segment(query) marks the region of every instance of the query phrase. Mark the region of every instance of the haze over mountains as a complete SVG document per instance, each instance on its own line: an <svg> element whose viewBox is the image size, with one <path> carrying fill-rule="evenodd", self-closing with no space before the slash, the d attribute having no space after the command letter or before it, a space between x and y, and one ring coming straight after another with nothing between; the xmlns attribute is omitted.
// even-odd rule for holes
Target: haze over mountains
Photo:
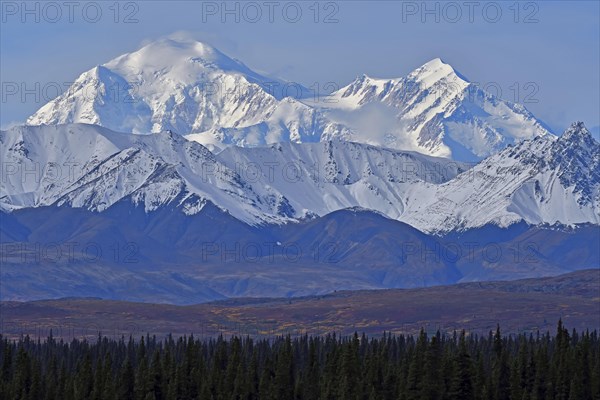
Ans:
<svg viewBox="0 0 600 400"><path fill-rule="evenodd" d="M25 299L85 295L119 299L189 303L240 296L293 296L325 293L340 289L365 289L426 286L462 282L552 275L600 265L600 145L581 122L574 123L558 138L521 105L503 101L472 84L447 64L436 58L403 78L382 80L364 76L317 102L304 87L265 77L204 43L161 40L83 73L69 90L28 118L27 125L0 132L2 171L0 204L3 248L2 299ZM54 244L80 244L68 257L49 257L41 250ZM92 243L105 251L91 266L84 245ZM133 262L112 256L115 243Z"/></svg>

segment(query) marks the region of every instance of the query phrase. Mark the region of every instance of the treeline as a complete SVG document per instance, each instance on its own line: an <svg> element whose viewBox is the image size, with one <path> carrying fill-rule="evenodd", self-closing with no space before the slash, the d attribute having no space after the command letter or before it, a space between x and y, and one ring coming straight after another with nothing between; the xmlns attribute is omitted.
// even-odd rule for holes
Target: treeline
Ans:
<svg viewBox="0 0 600 400"><path fill-rule="evenodd" d="M385 335L379 339L356 335L342 338L335 335L320 337L281 337L269 340L233 337L204 340L187 337L159 341L149 336L133 339L112 340L100 337L94 342L74 340L67 343L51 338L43 341L27 338L13 342L1 337L0 399L114 400L210 399L221 400L249 399L284 400L301 399L384 400L450 399L463 400L600 400L600 362L598 332L570 332L559 322L556 334L502 336L499 329L482 336L460 334L427 336L423 331L417 337Z"/></svg>

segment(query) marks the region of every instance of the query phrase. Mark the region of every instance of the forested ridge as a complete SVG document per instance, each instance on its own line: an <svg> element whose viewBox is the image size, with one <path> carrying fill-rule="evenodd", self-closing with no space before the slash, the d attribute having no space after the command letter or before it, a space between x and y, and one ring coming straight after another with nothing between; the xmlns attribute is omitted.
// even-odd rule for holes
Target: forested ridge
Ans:
<svg viewBox="0 0 600 400"><path fill-rule="evenodd" d="M139 400L204 399L226 400L243 399L289 400L295 399L392 400L442 399L463 400L600 400L600 358L598 332L569 331L559 322L556 332L502 336L500 329L481 336L462 333L427 335L423 330L418 336L390 335L374 338L356 334L349 337L331 335L315 337L304 336L257 339L242 337L199 339L192 336L159 340L150 336L115 340L99 336L97 341L74 340L67 342L50 337L44 340L36 340L26 337L16 341L1 336L0 356L1 364L0 399L64 399L135 399Z"/></svg>

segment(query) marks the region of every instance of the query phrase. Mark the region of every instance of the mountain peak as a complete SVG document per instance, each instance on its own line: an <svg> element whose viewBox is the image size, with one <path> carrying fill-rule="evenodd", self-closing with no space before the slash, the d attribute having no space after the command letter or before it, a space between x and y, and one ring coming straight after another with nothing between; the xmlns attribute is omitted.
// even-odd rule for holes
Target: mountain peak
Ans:
<svg viewBox="0 0 600 400"><path fill-rule="evenodd" d="M445 62L440 58L434 58L413 71L407 76L421 82L436 82L442 80L459 80L465 83L468 83L467 78L457 71L449 64Z"/></svg>
<svg viewBox="0 0 600 400"><path fill-rule="evenodd" d="M440 58L434 58L413 71L407 76L422 80L434 76L440 79L446 77L458 77L466 82L468 81L449 64L445 62ZM355 86L369 84L388 82L398 82L401 78L386 79L382 78L375 78L364 73L357 76L353 82L347 86Z"/></svg>
<svg viewBox="0 0 600 400"><path fill-rule="evenodd" d="M28 125L38 125L78 122L102 125L117 131L141 133L157 132L169 129L180 134L205 132L210 131L210 135L220 135L219 129L257 127L272 115L282 99L290 95L286 82L264 76L251 70L241 62L226 55L211 45L193 40L166 38L151 42L136 50L117 57L82 74L67 91L41 108L26 121ZM299 131L311 131L313 120L304 116L304 125L308 127ZM284 108L289 108L289 101L283 101L281 112L274 117L286 116ZM293 87L300 93L304 93L309 89ZM304 110L305 116L313 110ZM293 127L291 122L285 126Z"/></svg>
<svg viewBox="0 0 600 400"><path fill-rule="evenodd" d="M449 64L439 58L432 59L407 76L394 79L384 79L361 75L353 82L328 96L327 103L294 96L309 93L309 89L257 73L208 44L188 39L166 38L149 43L137 50L118 57L81 75L67 91L44 106L27 120L28 125L45 125L77 122L101 125L116 131L140 133L157 132L168 129L183 135L192 134L191 139L218 147L218 143L251 146L283 141L320 141L335 137L398 149L417 151L431 155L466 161L481 159L500 150L508 144L546 133L546 129L523 107L506 103L477 87L474 94L465 90L471 84Z"/></svg>
<svg viewBox="0 0 600 400"><path fill-rule="evenodd" d="M444 62L441 58L437 57L425 63L422 67L425 67L435 69L445 67L447 66L451 68L451 67L448 63Z"/></svg>
<svg viewBox="0 0 600 400"><path fill-rule="evenodd" d="M565 131L562 136L563 139L571 140L576 139L583 139L586 141L589 139L594 140L591 134L582 121L576 121L569 126Z"/></svg>
<svg viewBox="0 0 600 400"><path fill-rule="evenodd" d="M124 54L104 64L107 68L124 75L137 75L147 72L169 71L177 72L181 75L196 74L199 69L209 70L235 71L244 74L253 74L243 63L229 57L214 47L206 43L193 40L188 40L165 38L149 43L134 52Z"/></svg>
<svg viewBox="0 0 600 400"><path fill-rule="evenodd" d="M564 131L563 135L558 138L557 148L562 157L566 153L573 152L575 158L583 157L586 155L596 158L600 157L600 143L594 139L592 135L581 120L572 124L569 128ZM596 161L600 162L600 158Z"/></svg>
<svg viewBox="0 0 600 400"><path fill-rule="evenodd" d="M184 50L191 50L195 51L200 54L203 53L207 54L219 51L211 45L207 43L191 39L171 38L162 38L145 44L139 51L146 49L168 48Z"/></svg>

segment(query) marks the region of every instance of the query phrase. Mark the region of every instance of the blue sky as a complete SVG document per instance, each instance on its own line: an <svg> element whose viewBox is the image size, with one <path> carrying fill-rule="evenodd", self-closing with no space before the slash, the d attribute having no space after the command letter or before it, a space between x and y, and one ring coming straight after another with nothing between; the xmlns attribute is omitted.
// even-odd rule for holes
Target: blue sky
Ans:
<svg viewBox="0 0 600 400"><path fill-rule="evenodd" d="M524 102L527 108L559 134L573 120L582 120L597 131L600 122L600 1L493 2L489 1L463 2L359 1L323 2L277 1L235 2L207 1L75 2L69 7L63 1L26 3L3 1L0 37L0 71L3 91L0 118L2 127L22 121L55 95L58 87L72 81L81 73L116 56L139 48L144 42L182 31L211 44L256 70L310 86L316 84L322 87L330 81L341 87L362 73L382 78L401 77L432 58L440 57L468 78L498 92L507 100ZM8 95L7 88L19 86L18 93ZM25 88L38 94L25 94Z"/></svg>

